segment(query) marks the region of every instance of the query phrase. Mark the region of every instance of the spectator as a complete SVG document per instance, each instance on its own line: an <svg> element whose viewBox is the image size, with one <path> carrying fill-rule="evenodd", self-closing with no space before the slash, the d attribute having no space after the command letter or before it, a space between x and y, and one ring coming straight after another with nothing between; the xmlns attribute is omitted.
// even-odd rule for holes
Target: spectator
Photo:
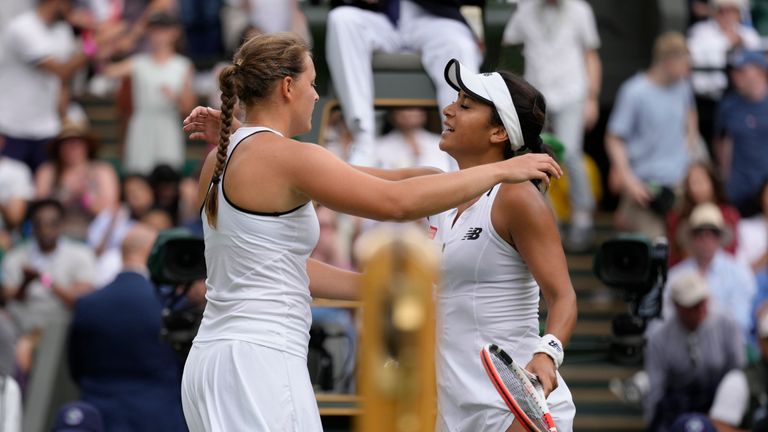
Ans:
<svg viewBox="0 0 768 432"><path fill-rule="evenodd" d="M34 191L30 169L25 165L17 161L4 156L0 154L0 250L7 250L11 245L11 231L21 223L26 212L28 200L33 199ZM1 153L4 143L4 138L0 135L0 151Z"/></svg>
<svg viewBox="0 0 768 432"><path fill-rule="evenodd" d="M131 220L128 207L122 206L110 210L101 212L89 226L87 236L87 243L94 251L97 258L96 273L94 281L95 287L100 288L113 280L122 269L122 261L120 249L124 236L136 221Z"/></svg>
<svg viewBox="0 0 768 432"><path fill-rule="evenodd" d="M181 367L171 347L159 340L162 305L148 276L146 263L156 235L155 231L143 225L136 225L126 235L122 246L123 270L114 281L102 289L77 300L74 310L69 346L70 371L81 392L82 400L92 404L101 412L107 431L186 431L181 405L180 392Z"/></svg>
<svg viewBox="0 0 768 432"><path fill-rule="evenodd" d="M731 371L724 377L717 390L714 401L709 413L719 431L732 432L747 432L751 430L762 430L754 428L758 422L764 421L768 416L768 315L764 313L758 322L757 331L760 354L760 360L744 369L735 369Z"/></svg>
<svg viewBox="0 0 768 432"><path fill-rule="evenodd" d="M335 109L330 113L322 142L324 146L336 156L343 160L349 160L354 139L347 126L341 110Z"/></svg>
<svg viewBox="0 0 768 432"><path fill-rule="evenodd" d="M77 47L72 28L65 20L72 7L72 0L40 0L35 8L16 17L0 32L0 92L3 96L0 100L0 134L6 138L3 154L26 163L34 172L46 159L46 145L60 133L61 119L65 105L64 90L72 77L87 61L86 55Z"/></svg>
<svg viewBox="0 0 768 432"><path fill-rule="evenodd" d="M719 382L729 370L745 366L744 345L736 323L729 317L709 308L710 291L705 280L692 270L681 275L670 283L669 290L676 312L674 318L666 321L649 335L644 367L650 381L650 391L646 398L643 416L650 430L661 432L669 431L671 426L680 415L692 412L707 413L711 405Z"/></svg>
<svg viewBox="0 0 768 432"><path fill-rule="evenodd" d="M457 170L456 162L446 153L439 149L440 135L429 132L424 128L427 121L427 112L420 108L401 108L390 111L389 120L393 127L392 131L377 139L377 145L376 149L378 166L385 169L397 169L421 166L429 166L437 168L445 172Z"/></svg>
<svg viewBox="0 0 768 432"><path fill-rule="evenodd" d="M365 0L335 8L328 14L326 45L327 61L335 91L339 98L346 122L354 140L349 162L358 165L372 165L375 161L375 127L372 60L373 52L391 53L413 51L419 52L425 69L436 86L438 106L443 108L456 98L456 91L446 84L444 77L444 65L452 58L456 58L469 68L478 69L482 59L477 39L460 13L459 6L471 2L467 0L458 0L447 2L440 0ZM449 39L435 35L450 35Z"/></svg>
<svg viewBox="0 0 768 432"><path fill-rule="evenodd" d="M667 236L669 243L669 267L674 266L688 256L688 252L683 249L684 238L688 235L687 221L696 205L706 203L714 203L720 208L726 225L731 232L736 233L740 223L740 217L738 211L727 202L723 186L713 169L707 164L703 162L694 162L689 167L687 175L683 182L682 199L678 206L666 215ZM723 248L731 254L735 254L738 241L737 236L732 236L731 241Z"/></svg>
<svg viewBox="0 0 768 432"><path fill-rule="evenodd" d="M742 334L742 340L749 340L753 325L752 310L757 288L754 275L748 267L723 251L723 245L728 244L733 233L726 227L721 212L715 204L705 203L694 208L688 222L688 236L684 240L690 252L691 256L670 269L668 283L670 288L678 277L693 271L697 272L705 278L712 295L712 306L737 321ZM665 291L664 317L669 319L674 310L670 294L671 288Z"/></svg>
<svg viewBox="0 0 768 432"><path fill-rule="evenodd" d="M131 174L124 177L122 184L122 196L129 213L131 220L138 221L142 219L155 205L154 192L148 178L139 174Z"/></svg>
<svg viewBox="0 0 768 432"><path fill-rule="evenodd" d="M180 170L185 162L185 141L179 126L181 122L180 113L187 113L195 106L196 97L193 88L194 67L188 59L176 53L176 48L180 35L179 23L172 16L164 13L158 13L149 17L147 24L148 49L146 53L137 54L121 62L108 65L103 72L110 77L122 77L131 76L133 111L129 124L124 152L124 169L131 172L147 174L158 164L168 164Z"/></svg>
<svg viewBox="0 0 768 432"><path fill-rule="evenodd" d="M180 186L182 179L180 174L170 166L164 164L155 167L149 175L149 182L152 187L155 201L155 207L164 211L170 215L172 222L172 226L178 224L182 218L190 219L192 217L199 218L199 205L196 211L185 210L185 203L181 202Z"/></svg>
<svg viewBox="0 0 768 432"><path fill-rule="evenodd" d="M692 78L692 82L699 114L699 129L706 142L711 145L713 141L713 130L712 126L715 122L715 115L718 103L728 85L728 81L724 71L727 64L727 55L731 50L743 48L752 50L760 48L760 37L754 29L740 23L742 11L746 9L746 0L712 0L713 18L693 25L689 31L688 40L694 71Z"/></svg>
<svg viewBox="0 0 768 432"><path fill-rule="evenodd" d="M761 191L758 195L760 203L761 213L749 218L744 219L739 225L738 235L739 237L739 245L737 253L737 258L741 261L751 266L755 272L768 266L768 180L766 180L762 186Z"/></svg>
<svg viewBox="0 0 768 432"><path fill-rule="evenodd" d="M621 86L608 125L606 140L606 148L611 164L609 183L613 191L620 191L621 199L615 218L619 229L643 233L652 239L666 233L663 218L674 202L674 191L681 182L688 165L690 149L699 141L696 126L696 114L690 87L685 79L689 71L688 53L683 36L676 33L666 33L657 38L654 45L652 65L646 72L637 74Z"/></svg>
<svg viewBox="0 0 768 432"><path fill-rule="evenodd" d="M715 129L716 139L715 148L721 174L726 183L726 191L730 200L739 210L743 217L750 217L759 211L754 199L758 194L762 185L768 178L768 146L765 139L768 134L768 86L766 74L768 67L764 54L758 52L740 51L731 56L732 71L731 75L736 91L726 96L718 107Z"/></svg>
<svg viewBox="0 0 768 432"><path fill-rule="evenodd" d="M53 425L52 432L102 432L105 430L101 413L92 405L85 402L71 402L61 407L59 410Z"/></svg>
<svg viewBox="0 0 768 432"><path fill-rule="evenodd" d="M550 125L565 147L565 165L568 171L571 212L570 226L565 244L568 249L581 251L591 248L593 240L593 221L594 201L583 163L583 138L585 129L591 129L596 123L599 112L599 96L601 85L601 62L597 51L600 41L593 13L588 3L582 0L538 0L519 3L518 9L506 26L503 37L503 44L524 44L525 78L541 91L546 99Z"/></svg>
<svg viewBox="0 0 768 432"><path fill-rule="evenodd" d="M21 334L27 334L36 329L41 330L49 323L68 315L68 311L76 299L92 290L95 262L93 252L86 246L69 241L61 236L61 222L64 210L61 204L53 200L40 200L30 206L29 213L32 224L33 240L15 247L7 254L3 262L2 283L4 296L9 301L8 308Z"/></svg>
<svg viewBox="0 0 768 432"><path fill-rule="evenodd" d="M66 236L85 241L88 227L95 217L102 212L115 210L119 203L119 181L113 166L97 159L99 143L87 130L84 126L73 123L65 123L59 136L49 146L50 160L41 165L35 176L37 199L54 199L62 203L65 209L65 219L63 223L63 232Z"/></svg>
<svg viewBox="0 0 768 432"><path fill-rule="evenodd" d="M310 341L310 355L329 360L325 365L322 361L318 367L319 371L310 370L314 385L323 390L331 390L339 392L348 392L352 390L357 336L354 317L354 310L345 308L333 307L312 307L312 321L311 338L318 338ZM341 246L337 228L337 215L333 210L320 205L316 210L320 228L318 243L310 257L327 264L344 269L352 269L350 257ZM330 382L322 382L322 373L317 373L329 366L332 373Z"/></svg>

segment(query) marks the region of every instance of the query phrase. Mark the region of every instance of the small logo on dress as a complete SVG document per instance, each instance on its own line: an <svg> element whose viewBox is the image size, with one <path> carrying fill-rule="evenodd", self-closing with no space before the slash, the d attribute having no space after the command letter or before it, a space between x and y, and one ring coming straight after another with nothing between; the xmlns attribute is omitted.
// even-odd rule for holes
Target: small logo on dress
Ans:
<svg viewBox="0 0 768 432"><path fill-rule="evenodd" d="M434 240L435 237L438 230L439 229L435 226L431 225L429 227L428 233L428 237L430 240Z"/></svg>
<svg viewBox="0 0 768 432"><path fill-rule="evenodd" d="M465 235L462 239L463 240L475 240L479 238L480 234L483 230L484 229L477 227L479 228L470 227L466 234Z"/></svg>

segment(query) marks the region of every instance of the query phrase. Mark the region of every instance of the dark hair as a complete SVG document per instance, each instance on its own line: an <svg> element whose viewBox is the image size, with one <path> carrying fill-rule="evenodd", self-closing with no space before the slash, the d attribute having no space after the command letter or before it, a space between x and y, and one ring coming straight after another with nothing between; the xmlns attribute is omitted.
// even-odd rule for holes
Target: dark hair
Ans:
<svg viewBox="0 0 768 432"><path fill-rule="evenodd" d="M269 96L278 81L286 77L295 78L305 70L305 57L310 51L306 43L297 36L291 33L259 34L243 44L234 56L234 64L226 66L219 75L219 84L221 91L221 122L216 163L204 204L208 224L216 228L217 220L218 188L225 162L234 108L236 101L248 106Z"/></svg>
<svg viewBox="0 0 768 432"><path fill-rule="evenodd" d="M688 218L697 204L694 202L690 192L689 183L689 176L693 168L700 167L704 169L709 179L712 186L715 204L720 205L729 203L724 188L723 183L712 165L701 161L697 161L692 163L688 168L684 183L684 188L680 212L681 218Z"/></svg>
<svg viewBox="0 0 768 432"><path fill-rule="evenodd" d="M59 215L59 218L64 218L65 210L63 206L58 200L48 198L35 201L31 202L27 211L27 218L31 220L42 210L46 208L52 208L56 210Z"/></svg>
<svg viewBox="0 0 768 432"><path fill-rule="evenodd" d="M504 148L504 158L509 159L517 154L529 151L535 153L544 153L552 155L551 151L543 142L540 136L546 121L546 102L544 96L533 86L522 78L510 72L502 70L498 72L504 80L509 91L519 119L524 143L522 148L516 152L511 149L508 140ZM504 127L501 119L497 111L493 108L490 121L492 125Z"/></svg>

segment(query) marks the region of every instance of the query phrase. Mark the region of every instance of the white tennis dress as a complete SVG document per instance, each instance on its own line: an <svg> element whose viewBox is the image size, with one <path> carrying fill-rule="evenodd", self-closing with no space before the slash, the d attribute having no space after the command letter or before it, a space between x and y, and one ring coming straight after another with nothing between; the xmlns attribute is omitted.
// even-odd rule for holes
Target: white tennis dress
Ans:
<svg viewBox="0 0 768 432"><path fill-rule="evenodd" d="M305 264L319 237L319 225L312 202L282 214L262 214L240 209L228 199L222 188L226 167L219 188L218 228L208 226L203 213L206 264L208 268L206 306L201 326L185 366L182 383L182 403L187 422L191 432L204 431L312 432L323 430L306 363L311 319L309 283ZM228 160L243 139L257 132L277 132L261 127L239 128L232 136L228 152Z"/></svg>
<svg viewBox="0 0 768 432"><path fill-rule="evenodd" d="M461 214L453 226L456 208L429 219L430 231L442 249L442 286L438 292L437 361L438 411L437 430L441 432L505 431L512 423L514 417L503 401L487 376L480 359L480 351L485 344L494 343L503 348L515 361L524 366L530 361L539 339L539 287L522 258L517 251L501 238L492 226L491 211L499 186L497 185ZM571 432L575 412L571 394L558 372L558 388L549 395L547 401L559 432Z"/></svg>

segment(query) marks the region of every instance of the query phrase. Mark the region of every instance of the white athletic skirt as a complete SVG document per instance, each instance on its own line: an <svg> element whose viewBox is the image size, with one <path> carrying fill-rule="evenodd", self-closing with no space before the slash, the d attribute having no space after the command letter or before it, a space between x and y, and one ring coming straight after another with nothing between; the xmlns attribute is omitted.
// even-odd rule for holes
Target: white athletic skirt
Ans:
<svg viewBox="0 0 768 432"><path fill-rule="evenodd" d="M244 341L227 340L215 342L196 343L191 350L184 369L182 384L182 399L184 415L191 432L230 432L246 431L269 432L307 432L322 431L318 408L308 373L306 359L280 351Z"/></svg>

